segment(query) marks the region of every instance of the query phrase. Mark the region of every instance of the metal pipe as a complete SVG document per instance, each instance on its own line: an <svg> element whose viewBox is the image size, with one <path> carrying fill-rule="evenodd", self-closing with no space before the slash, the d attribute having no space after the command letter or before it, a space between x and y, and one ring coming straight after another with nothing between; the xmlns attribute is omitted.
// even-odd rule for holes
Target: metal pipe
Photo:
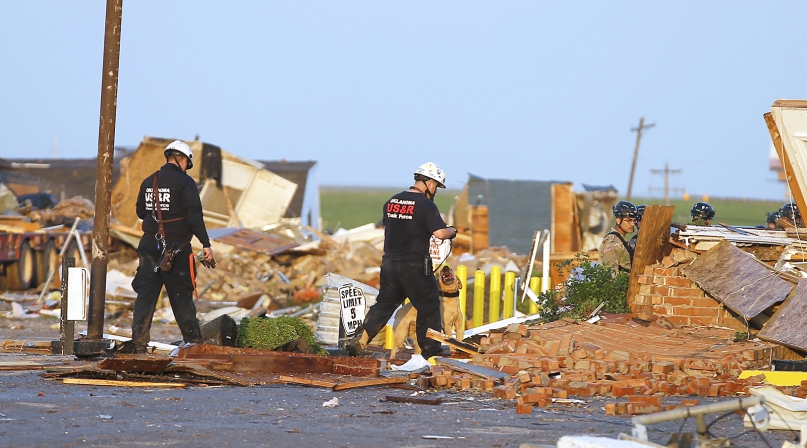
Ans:
<svg viewBox="0 0 807 448"><path fill-rule="evenodd" d="M762 404L766 401L763 396L756 396L752 397L744 398L722 402L692 407L688 406L668 411L638 416L632 417L633 426L632 436L640 440L647 441L647 434L646 425L659 423L691 417L698 417L697 425L699 433L705 433L706 428L702 416L708 414L714 414L735 411L749 408L758 404Z"/></svg>
<svg viewBox="0 0 807 448"><path fill-rule="evenodd" d="M94 226L92 236L91 286L87 338L91 340L99 340L103 338L103 326L107 267L108 261L110 211L111 207L111 184L113 169L115 130L116 124L116 110L122 14L122 0L107 0L100 110L96 188Z"/></svg>

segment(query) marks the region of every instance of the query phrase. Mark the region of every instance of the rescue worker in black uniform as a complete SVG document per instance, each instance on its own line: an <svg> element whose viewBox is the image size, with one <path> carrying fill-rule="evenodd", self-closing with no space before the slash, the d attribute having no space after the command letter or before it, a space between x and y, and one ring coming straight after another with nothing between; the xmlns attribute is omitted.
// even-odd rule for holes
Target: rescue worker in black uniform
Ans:
<svg viewBox="0 0 807 448"><path fill-rule="evenodd" d="M347 343L346 348L351 356L362 356L368 342L376 336L407 297L417 311L416 332L418 343L422 350L422 356L426 359L442 353L441 343L426 337L427 329L441 330L440 293L429 253L431 235L441 239L454 239L457 230L446 225L433 201L437 188L445 188L445 174L440 167L430 161L419 167L414 174L415 184L407 190L393 196L384 206L383 223L385 227L385 238L380 277L380 289L375 303L368 311L362 326L358 327L352 339Z"/></svg>
<svg viewBox="0 0 807 448"><path fill-rule="evenodd" d="M177 140L168 145L164 152L166 162L157 173L158 200L166 239L162 242L158 235L159 225L153 190L155 174L150 175L142 182L136 204L137 215L143 222L143 235L138 246L139 264L132 286L137 293L133 316L132 339L135 353L146 353L154 310L164 285L185 344L202 342L202 336L193 300L195 271L195 262L190 243L191 236L195 236L203 246L204 259L206 263L212 263L214 259L209 239L203 219L201 202L195 181L185 172L193 166L193 155L189 146L184 142ZM163 250L174 250L181 249L176 255L171 270L167 273L159 269L159 262Z"/></svg>

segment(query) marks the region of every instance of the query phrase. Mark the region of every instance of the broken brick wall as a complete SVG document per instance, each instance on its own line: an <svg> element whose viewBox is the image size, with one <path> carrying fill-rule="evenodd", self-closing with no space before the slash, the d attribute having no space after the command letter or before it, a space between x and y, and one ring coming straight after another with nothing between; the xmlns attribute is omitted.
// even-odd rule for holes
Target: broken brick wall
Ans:
<svg viewBox="0 0 807 448"><path fill-rule="evenodd" d="M652 307L652 316L661 317L676 325L714 325L726 327L741 331L747 331L747 326L745 321L716 300L706 295L694 282L683 276L678 266L670 267L665 267L661 264L656 264L645 268L638 281L640 285L639 291L634 297L631 303L633 314L637 313L638 307L643 305Z"/></svg>

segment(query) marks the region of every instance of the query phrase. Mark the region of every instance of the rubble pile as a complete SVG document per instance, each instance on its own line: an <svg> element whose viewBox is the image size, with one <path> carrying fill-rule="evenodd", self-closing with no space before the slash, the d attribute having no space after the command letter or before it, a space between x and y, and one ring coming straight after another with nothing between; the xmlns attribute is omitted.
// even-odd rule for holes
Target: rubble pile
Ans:
<svg viewBox="0 0 807 448"><path fill-rule="evenodd" d="M610 323L596 325L564 320L532 327L521 324L512 324L502 331L493 332L480 340L480 354L473 355L469 364L487 369L488 373L502 372L508 375L499 386L494 378L444 366L434 366L430 373L419 378L419 383L435 388L448 387L489 391L497 398L516 400L517 412L530 413L532 407L542 407L573 396L580 397L601 396L627 398L629 402L609 404L607 408L612 413L640 414L661 411L663 397L676 395L710 397L747 395L750 387L761 385L765 379L763 374L739 379L744 370L768 366L769 360L780 356L781 347L774 344L750 342L732 342L733 331L702 328L677 330L652 323L645 327L622 315L612 315L607 319Z"/></svg>

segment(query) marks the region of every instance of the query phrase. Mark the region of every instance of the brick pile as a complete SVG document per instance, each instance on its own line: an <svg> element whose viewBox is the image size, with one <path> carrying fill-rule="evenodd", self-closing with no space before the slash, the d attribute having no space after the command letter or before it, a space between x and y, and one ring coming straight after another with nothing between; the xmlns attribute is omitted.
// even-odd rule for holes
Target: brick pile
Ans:
<svg viewBox="0 0 807 448"><path fill-rule="evenodd" d="M509 374L510 378L497 386L492 379L481 379L467 373L455 372L446 366L434 366L430 375L422 375L418 381L421 386L434 388L451 387L462 389L474 388L492 392L494 397L516 401L516 413L531 413L534 407L543 407L560 398L599 396L621 398L629 401L607 404L606 411L612 414L639 414L663 411L663 397L676 395L683 396L718 397L747 395L748 387L762 385L765 375L742 379L737 378L743 370L767 367L771 358L780 359L786 349L774 344L730 341L734 332L726 329L702 328L695 330L680 330L665 328L657 324L638 323L623 315L611 315L596 325L565 320L534 327L516 324L482 339L480 345L485 353L474 355L470 363Z"/></svg>
<svg viewBox="0 0 807 448"><path fill-rule="evenodd" d="M715 325L728 327L740 331L746 331L746 323L740 318L716 300L708 296L697 285L682 274L679 267L675 266L666 268L660 264L646 267L642 275L637 279L640 285L638 293L634 296L632 304L634 308L641 305L652 306L652 316L665 318L674 325Z"/></svg>

